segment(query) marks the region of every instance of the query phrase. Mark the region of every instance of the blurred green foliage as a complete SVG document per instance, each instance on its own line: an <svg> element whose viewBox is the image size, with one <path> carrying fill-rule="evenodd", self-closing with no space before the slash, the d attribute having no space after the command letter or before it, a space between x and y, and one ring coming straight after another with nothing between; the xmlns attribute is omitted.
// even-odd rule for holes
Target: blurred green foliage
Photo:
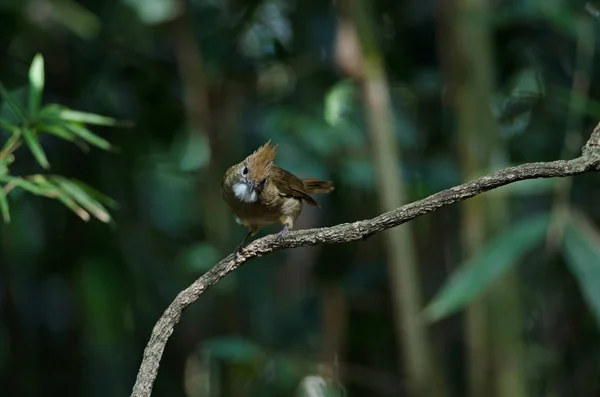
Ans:
<svg viewBox="0 0 600 397"><path fill-rule="evenodd" d="M0 111L0 209L5 223L0 231L0 395L15 396L59 395L128 396L151 328L175 295L235 247L244 234L219 199L219 182L223 171L270 138L279 144L277 163L300 176L333 179L337 190L318 199L323 209L306 208L298 224L302 228L348 222L376 215L377 197L360 85L336 63L338 16L333 2L274 0L142 0L10 0L0 2L0 78L3 96ZM314 381L320 395L387 396L407 393L397 354L385 260L379 235L364 242L281 252L253 261L226 278L185 312L166 348L153 396L287 396L305 393L304 383ZM596 174L574 178L567 194L568 216L559 218L560 240L554 247L546 241L548 220L555 217L556 180L525 181L502 188L510 203L509 227L481 248L476 256L464 259L460 252L459 206L453 206L414 221L416 248L430 316L444 320L432 324L433 338L454 396L464 396L464 347L460 308L492 286L510 265L518 272L523 299L530 396L590 396L600 393L598 233L600 218L600 183ZM588 21L596 38L600 32L593 2L573 1L507 0L493 3L495 98L489 105L497 119L502 139L493 158L494 167L577 156L578 146L565 153L566 142L584 142L600 115L598 67L579 71L576 59L581 20ZM444 98L447 90L437 36L444 33L432 2L376 0L374 5L394 109L395 131L404 159L397 165L406 181L410 201L462 182L455 114ZM579 72L591 83L587 93L573 92L573 77ZM581 119L581 127L568 133L571 111ZM80 222L94 216L103 222ZM331 366L331 349L339 356Z"/></svg>
<svg viewBox="0 0 600 397"><path fill-rule="evenodd" d="M431 321L437 321L462 308L481 293L503 274L508 271L511 265L516 265L526 252L531 250L537 245L544 241L549 224L549 217L546 213L520 220L495 240L488 243L479 254L473 257L459 269L455 273L425 310L427 318Z"/></svg>

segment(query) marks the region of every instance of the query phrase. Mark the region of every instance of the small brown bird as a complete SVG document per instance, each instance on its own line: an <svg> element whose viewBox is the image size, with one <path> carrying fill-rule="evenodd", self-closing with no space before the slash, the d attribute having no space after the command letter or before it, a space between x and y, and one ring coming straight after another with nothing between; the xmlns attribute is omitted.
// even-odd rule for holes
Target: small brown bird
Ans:
<svg viewBox="0 0 600 397"><path fill-rule="evenodd" d="M332 182L315 179L300 179L291 173L279 167L273 163L278 145L272 146L270 140L241 162L229 168L224 175L221 186L222 196L236 217L237 222L247 227L249 232L235 251L237 255L245 245L249 237L255 235L263 226L279 222L284 226L278 235L279 239L285 239L289 231L293 229L295 221L301 213L303 201L313 206L318 206L317 202L308 194L328 193L334 189Z"/></svg>

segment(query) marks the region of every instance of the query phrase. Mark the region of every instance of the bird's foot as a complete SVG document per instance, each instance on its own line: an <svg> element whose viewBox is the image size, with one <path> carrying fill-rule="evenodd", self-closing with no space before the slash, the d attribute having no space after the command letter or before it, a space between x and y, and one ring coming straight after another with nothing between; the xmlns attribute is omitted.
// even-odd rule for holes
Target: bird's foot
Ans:
<svg viewBox="0 0 600 397"><path fill-rule="evenodd" d="M250 231L245 237L242 241L237 247L234 252L234 260L238 260L241 256L241 252L246 245L247 242L249 237L252 235L252 231Z"/></svg>
<svg viewBox="0 0 600 397"><path fill-rule="evenodd" d="M282 230L278 233L277 238L279 241L283 241L285 239L289 232L289 225L287 224L285 224Z"/></svg>
<svg viewBox="0 0 600 397"><path fill-rule="evenodd" d="M241 257L242 251L246 245L244 240L242 243L238 245L234 252L234 260L238 260Z"/></svg>
<svg viewBox="0 0 600 397"><path fill-rule="evenodd" d="M245 246L245 244L243 243L239 245L238 246L234 252L234 260L238 260L241 257L242 251Z"/></svg>
<svg viewBox="0 0 600 397"><path fill-rule="evenodd" d="M241 254L241 249L243 248L239 247L234 251L234 260L236 260L236 262L239 258L240 260Z"/></svg>

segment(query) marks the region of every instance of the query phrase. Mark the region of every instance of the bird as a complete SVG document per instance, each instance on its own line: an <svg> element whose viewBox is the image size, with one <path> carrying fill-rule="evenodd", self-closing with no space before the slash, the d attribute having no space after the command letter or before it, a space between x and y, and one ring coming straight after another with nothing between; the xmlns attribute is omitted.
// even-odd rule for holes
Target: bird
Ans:
<svg viewBox="0 0 600 397"><path fill-rule="evenodd" d="M222 197L234 215L237 222L249 229L245 237L235 250L235 256L238 257L250 237L256 235L263 226L279 223L283 226L277 236L278 240L284 240L294 225L302 210L303 203L319 207L318 203L309 194L325 194L334 190L333 182L314 178L302 179L274 164L278 144L272 146L270 138L265 144L257 149L242 161L232 166L225 172L221 184Z"/></svg>

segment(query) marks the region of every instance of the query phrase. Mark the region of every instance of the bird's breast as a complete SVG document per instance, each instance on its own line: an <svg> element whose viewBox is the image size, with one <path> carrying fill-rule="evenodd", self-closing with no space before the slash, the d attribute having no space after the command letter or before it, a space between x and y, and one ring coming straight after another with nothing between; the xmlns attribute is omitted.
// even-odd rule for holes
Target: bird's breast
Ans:
<svg viewBox="0 0 600 397"><path fill-rule="evenodd" d="M274 203L264 202L260 200L250 203L240 201L236 199L236 202L231 204L230 205L234 213L246 224L259 225L273 223L277 222L280 216L280 207Z"/></svg>
<svg viewBox="0 0 600 397"><path fill-rule="evenodd" d="M236 182L228 188L224 188L223 193L223 197L231 209L243 224L248 225L261 226L279 222L282 216L291 216L295 218L299 215L302 205L301 200L293 197L283 195L271 185L267 185L265 189L260 192L256 190L250 190L248 186L241 182Z"/></svg>

